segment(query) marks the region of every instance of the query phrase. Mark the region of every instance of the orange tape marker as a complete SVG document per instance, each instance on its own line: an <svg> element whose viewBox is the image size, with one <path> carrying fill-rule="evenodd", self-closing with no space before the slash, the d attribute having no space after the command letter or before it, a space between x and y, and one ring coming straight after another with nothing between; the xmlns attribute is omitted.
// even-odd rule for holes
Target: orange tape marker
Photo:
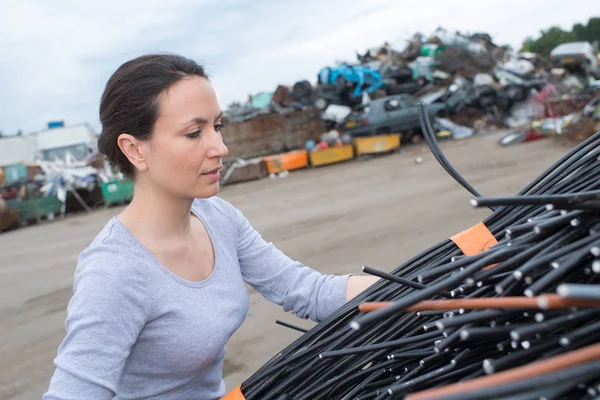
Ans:
<svg viewBox="0 0 600 400"><path fill-rule="evenodd" d="M230 392L224 396L221 400L245 400L245 398L241 391L241 385L240 385Z"/></svg>
<svg viewBox="0 0 600 400"><path fill-rule="evenodd" d="M465 255L470 256L477 254L486 250L492 246L498 243L494 236L482 222L481 222L476 225L449 238L460 248Z"/></svg>
<svg viewBox="0 0 600 400"><path fill-rule="evenodd" d="M481 222L476 225L466 230L455 235L450 238L461 250L465 255L470 256L477 254L484 251L498 243L494 236L485 225L485 224ZM493 264L484 268L485 271L491 268L498 264Z"/></svg>

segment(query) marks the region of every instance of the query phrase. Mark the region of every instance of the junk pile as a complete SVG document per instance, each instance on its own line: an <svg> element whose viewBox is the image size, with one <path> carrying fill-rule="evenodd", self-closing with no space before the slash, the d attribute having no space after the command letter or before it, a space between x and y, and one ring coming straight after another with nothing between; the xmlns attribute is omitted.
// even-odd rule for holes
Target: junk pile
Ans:
<svg viewBox="0 0 600 400"><path fill-rule="evenodd" d="M546 58L530 53L518 53L494 43L490 35L482 33L467 35L439 28L430 35L414 34L402 47L387 43L355 55L356 59L322 67L315 75L315 81L299 80L291 86L279 85L272 91L249 96L247 102L232 104L225 114L227 122L223 134L230 151L230 159L225 161L228 172L222 184L266 177L286 177L291 170L349 160L378 148L380 152L394 151L401 144L424 140L418 116L418 104L425 104L437 138L463 139L479 133L500 129L510 131L498 142L502 146L554 136L564 136L578 143L600 129L600 86L595 68L576 68L569 60L579 60L580 54L570 56L562 50L561 57Z"/></svg>
<svg viewBox="0 0 600 400"><path fill-rule="evenodd" d="M65 158L52 161L39 160L35 163L11 165L0 169L0 175L3 179L0 183L0 231L34 222L38 223L43 219L51 220L58 216L63 216L68 213L83 210L88 212L102 203L107 205L127 203L133 196L133 183L114 171L104 159L96 153L76 160L70 153L66 153ZM14 222L15 214L18 224Z"/></svg>
<svg viewBox="0 0 600 400"><path fill-rule="evenodd" d="M245 104L233 104L226 113L231 122L241 121L270 113L285 113L313 108L320 110L326 131L337 129L353 136L366 136L390 132L401 133L404 139L410 141L419 129L414 113L417 102L437 107L434 114L461 127L450 130L457 139L469 135L462 127L472 128L472 133L498 128L514 128L537 129L530 126L531 121L563 117L575 112L581 113L586 104L599 94L598 71L590 69L575 69L564 63L572 58L546 59L532 53L518 53L494 43L490 35L483 33L467 35L438 28L429 36L418 33L411 37L402 48L386 43L357 55L356 60L323 67L316 75L316 83L301 80L291 86L279 85L274 92L251 96ZM434 121L439 130L448 129L448 121ZM388 111L386 121L381 118L382 110ZM399 100L399 105L389 105L391 99Z"/></svg>
<svg viewBox="0 0 600 400"><path fill-rule="evenodd" d="M569 140L577 143L589 137L600 129L600 91L596 91L594 97L578 95L572 96L563 94L547 100L539 101L540 95L534 98L535 105L541 110L542 118L536 119L527 125L524 130L519 130L510 133L499 140L502 146L549 137L564 136ZM553 85L549 83L548 88L555 89Z"/></svg>
<svg viewBox="0 0 600 400"><path fill-rule="evenodd" d="M45 197L50 196L56 196L61 203L61 215L65 214L66 210L67 194L71 194L86 212L92 210L80 195L79 191L84 190L91 193L96 187L99 181L98 170L84 161L76 161L68 152L64 160L57 160L54 162L41 161L39 164L44 174L40 177L42 185L40 191Z"/></svg>
<svg viewBox="0 0 600 400"><path fill-rule="evenodd" d="M422 252L389 273L365 267L364 271L382 279L279 353L233 392L248 400L353 399L471 399L596 398L600 376L600 341L596 333L600 327L600 185L595 175L600 167L600 131L575 147L515 196L491 198L482 196L452 168L437 145L430 122L421 107L420 116L429 146L440 163L458 182L474 194L473 207L489 207L494 212L482 222Z"/></svg>

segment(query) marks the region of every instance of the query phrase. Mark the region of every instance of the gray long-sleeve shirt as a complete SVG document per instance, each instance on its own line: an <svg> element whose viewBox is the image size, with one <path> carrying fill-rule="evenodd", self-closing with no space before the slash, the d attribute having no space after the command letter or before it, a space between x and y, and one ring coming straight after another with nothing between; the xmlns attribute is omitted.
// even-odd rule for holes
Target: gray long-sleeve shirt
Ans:
<svg viewBox="0 0 600 400"><path fill-rule="evenodd" d="M218 197L195 200L192 210L204 223L212 241L215 254L215 270L206 280L199 282L187 281L164 267L130 232L117 218L113 217L79 258L74 280L74 294L69 303L65 337L54 360L56 368L44 400L173 399L220 399L226 392L222 371L226 343L245 318L248 310L248 296L243 282L248 283L269 300L300 317L322 320L344 304L347 276L323 275L289 258L260 236L237 209Z"/></svg>

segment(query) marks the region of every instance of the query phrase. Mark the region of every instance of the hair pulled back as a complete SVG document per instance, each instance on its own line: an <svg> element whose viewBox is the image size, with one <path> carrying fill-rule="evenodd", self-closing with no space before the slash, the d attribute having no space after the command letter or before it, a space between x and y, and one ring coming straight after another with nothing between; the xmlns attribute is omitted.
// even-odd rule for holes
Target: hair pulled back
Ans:
<svg viewBox="0 0 600 400"><path fill-rule="evenodd" d="M109 162L126 176L133 177L134 167L120 149L117 143L118 136L123 133L127 133L141 140L148 140L152 134L154 126L159 116L160 95L175 83L184 78L194 76L208 78L203 67L194 61L176 54L151 54L141 56L126 62L119 67L109 79L101 99L99 114L102 130L98 140L98 150Z"/></svg>

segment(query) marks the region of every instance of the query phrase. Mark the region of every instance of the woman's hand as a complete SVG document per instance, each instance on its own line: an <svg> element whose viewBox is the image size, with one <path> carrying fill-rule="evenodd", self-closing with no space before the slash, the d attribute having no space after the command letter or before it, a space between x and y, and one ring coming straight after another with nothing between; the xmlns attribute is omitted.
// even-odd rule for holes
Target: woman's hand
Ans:
<svg viewBox="0 0 600 400"><path fill-rule="evenodd" d="M349 276L346 287L346 301L349 301L355 297L369 287L378 281L380 278L372 276Z"/></svg>

